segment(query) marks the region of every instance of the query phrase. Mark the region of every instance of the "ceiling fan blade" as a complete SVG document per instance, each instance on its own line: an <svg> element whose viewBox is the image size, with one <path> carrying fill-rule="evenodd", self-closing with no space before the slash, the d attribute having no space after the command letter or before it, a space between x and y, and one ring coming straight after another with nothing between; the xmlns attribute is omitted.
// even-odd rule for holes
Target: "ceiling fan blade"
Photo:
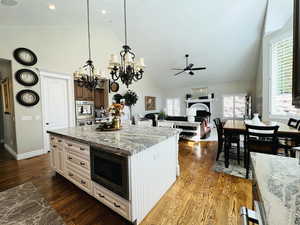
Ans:
<svg viewBox="0 0 300 225"><path fill-rule="evenodd" d="M198 68L192 68L191 70L195 71L202 70L206 70L206 67L200 67Z"/></svg>
<svg viewBox="0 0 300 225"><path fill-rule="evenodd" d="M185 72L185 70L182 70L182 71L175 74L173 75L176 76Z"/></svg>

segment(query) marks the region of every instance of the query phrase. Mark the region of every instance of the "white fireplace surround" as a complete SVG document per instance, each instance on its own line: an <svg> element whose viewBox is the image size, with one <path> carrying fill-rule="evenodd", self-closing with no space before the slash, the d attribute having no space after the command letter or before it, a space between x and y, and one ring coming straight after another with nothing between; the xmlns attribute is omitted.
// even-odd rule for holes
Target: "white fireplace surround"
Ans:
<svg viewBox="0 0 300 225"><path fill-rule="evenodd" d="M186 103L187 108L186 110L187 116L196 116L197 111L200 110L206 111L211 113L212 111L212 99L202 100L196 99L198 100L187 100ZM205 104L203 103L210 103L210 108ZM190 102L191 103L195 103L193 105L189 107Z"/></svg>

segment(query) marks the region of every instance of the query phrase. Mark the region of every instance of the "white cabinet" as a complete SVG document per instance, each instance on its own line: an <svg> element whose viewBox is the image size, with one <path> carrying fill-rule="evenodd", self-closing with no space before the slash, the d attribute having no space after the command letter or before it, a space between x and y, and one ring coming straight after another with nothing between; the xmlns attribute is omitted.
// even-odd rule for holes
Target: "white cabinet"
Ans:
<svg viewBox="0 0 300 225"><path fill-rule="evenodd" d="M56 170L59 173L63 175L65 172L65 159L64 144L64 140L61 138L51 135L50 138L50 148L51 152L50 154L51 164L52 168Z"/></svg>

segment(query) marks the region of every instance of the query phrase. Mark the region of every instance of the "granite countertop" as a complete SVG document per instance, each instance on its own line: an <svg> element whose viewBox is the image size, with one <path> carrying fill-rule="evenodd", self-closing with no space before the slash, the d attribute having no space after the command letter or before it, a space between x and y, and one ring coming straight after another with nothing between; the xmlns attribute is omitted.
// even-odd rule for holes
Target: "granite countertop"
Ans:
<svg viewBox="0 0 300 225"><path fill-rule="evenodd" d="M300 166L297 159L257 153L251 153L251 160L252 164L262 203L263 203L265 214L267 225L300 225Z"/></svg>
<svg viewBox="0 0 300 225"><path fill-rule="evenodd" d="M109 132L96 131L97 124L90 126L80 126L57 130L48 130L47 133L59 135L73 139L83 143L101 145L110 147L114 149L113 152L121 154L128 156L136 154L173 136L179 134L180 130L176 129L169 128L153 127L129 126L124 126L121 130L117 131Z"/></svg>

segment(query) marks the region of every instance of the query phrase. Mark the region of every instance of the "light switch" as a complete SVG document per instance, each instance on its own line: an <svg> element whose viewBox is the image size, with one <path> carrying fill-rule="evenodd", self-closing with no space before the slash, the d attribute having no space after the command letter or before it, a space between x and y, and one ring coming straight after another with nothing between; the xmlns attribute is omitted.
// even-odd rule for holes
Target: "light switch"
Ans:
<svg viewBox="0 0 300 225"><path fill-rule="evenodd" d="M26 121L31 121L33 119L32 116L23 116L22 115L21 120Z"/></svg>

